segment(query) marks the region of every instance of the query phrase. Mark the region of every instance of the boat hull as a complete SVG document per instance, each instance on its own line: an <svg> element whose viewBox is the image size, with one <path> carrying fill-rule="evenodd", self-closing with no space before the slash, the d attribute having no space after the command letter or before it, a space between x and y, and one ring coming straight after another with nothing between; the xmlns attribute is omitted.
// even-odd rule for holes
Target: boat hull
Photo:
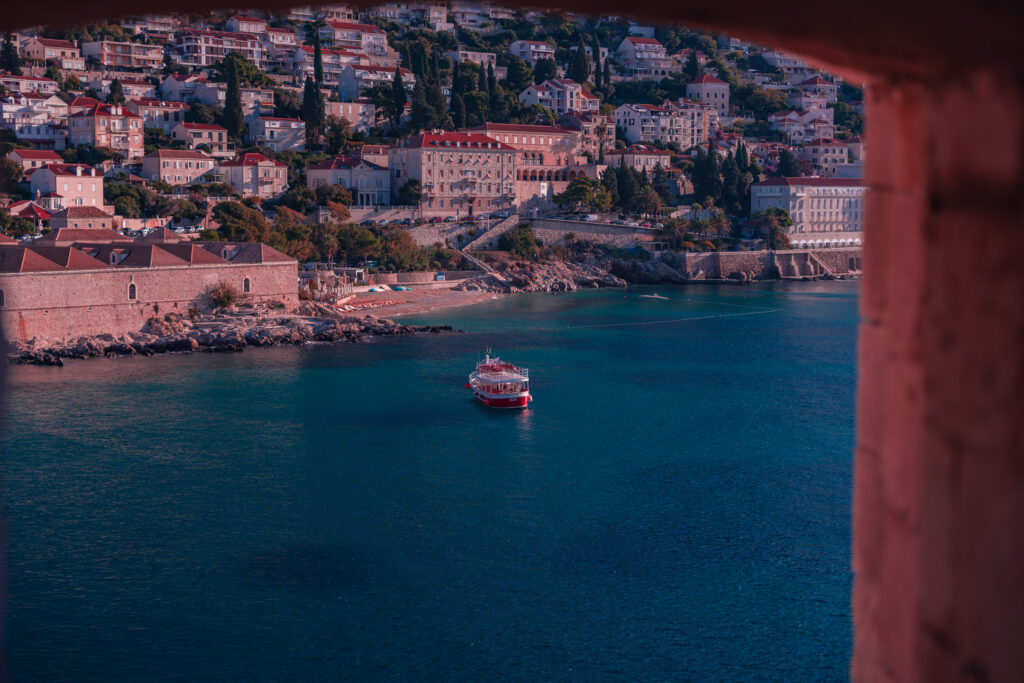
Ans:
<svg viewBox="0 0 1024 683"><path fill-rule="evenodd" d="M532 400L532 396L527 392L519 394L507 395L499 395L487 394L480 391L470 383L466 383L465 388L472 390L475 398L484 405L495 408L525 408Z"/></svg>

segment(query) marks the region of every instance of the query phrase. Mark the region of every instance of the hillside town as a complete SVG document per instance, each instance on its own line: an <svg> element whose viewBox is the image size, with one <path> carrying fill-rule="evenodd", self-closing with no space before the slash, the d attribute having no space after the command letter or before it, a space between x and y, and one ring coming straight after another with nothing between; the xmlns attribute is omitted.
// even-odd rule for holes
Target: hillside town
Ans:
<svg viewBox="0 0 1024 683"><path fill-rule="evenodd" d="M861 88L769 48L679 27L642 25L620 16L587 17L558 12L511 10L483 2L391 3L359 10L343 5L287 11L129 17L113 23L71 27L36 27L3 36L0 67L0 307L23 306L18 319L3 322L31 331L49 330L53 307L106 310L110 317L89 327L136 325L147 316L137 305L189 308L199 289L226 284L256 302L296 303L294 269L324 266L347 285L365 284L369 274L485 267L472 253L498 248L523 256L534 250L592 245L644 254L858 247L862 240L863 105Z"/></svg>

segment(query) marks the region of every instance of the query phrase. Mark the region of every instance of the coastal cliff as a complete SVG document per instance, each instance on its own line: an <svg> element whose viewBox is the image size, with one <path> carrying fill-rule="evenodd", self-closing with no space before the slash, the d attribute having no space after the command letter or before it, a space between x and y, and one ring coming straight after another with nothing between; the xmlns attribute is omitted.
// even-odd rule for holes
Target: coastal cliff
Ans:
<svg viewBox="0 0 1024 683"><path fill-rule="evenodd" d="M590 288L605 287L624 287L629 283L595 264L558 261L539 262L521 261L507 261L494 265L494 272L462 282L454 288L463 291L486 291L499 293L546 292L566 292L575 291L582 287Z"/></svg>
<svg viewBox="0 0 1024 683"><path fill-rule="evenodd" d="M60 342L38 339L17 343L7 359L15 364L63 365L65 359L140 355L147 356L158 353L207 351L212 352L241 352L248 346L259 347L302 344L312 342L338 342L361 343L373 336L411 335L416 333L451 331L451 326L417 326L403 325L384 318L345 316L326 306L312 302L303 302L295 314L284 314L262 305L234 308L216 313L194 316L172 313L150 319L141 331L122 335L102 334Z"/></svg>

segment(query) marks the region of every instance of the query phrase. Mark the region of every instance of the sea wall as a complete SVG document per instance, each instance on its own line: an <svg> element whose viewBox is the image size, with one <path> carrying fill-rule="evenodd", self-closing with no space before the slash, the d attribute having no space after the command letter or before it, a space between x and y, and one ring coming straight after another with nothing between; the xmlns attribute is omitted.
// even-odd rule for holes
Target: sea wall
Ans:
<svg viewBox="0 0 1024 683"><path fill-rule="evenodd" d="M795 278L838 276L861 272L861 251L859 247L806 250L757 251L739 252L660 252L653 258L647 261L616 260L611 266L614 273L634 283L645 283L714 280L727 280L748 281L756 279Z"/></svg>
<svg viewBox="0 0 1024 683"><path fill-rule="evenodd" d="M298 304L296 262L200 266L202 265L114 269L98 271L62 271L0 274L0 293L3 306L0 310L0 324L7 339L11 341L27 341L34 338L62 341L82 336L108 333L116 335L140 331L149 318L159 313L184 312L193 307L204 307L207 289L221 282L229 283L241 294L245 278L250 280L250 292L242 298L253 303L279 301L291 309ZM129 285L135 285L135 300L129 300Z"/></svg>

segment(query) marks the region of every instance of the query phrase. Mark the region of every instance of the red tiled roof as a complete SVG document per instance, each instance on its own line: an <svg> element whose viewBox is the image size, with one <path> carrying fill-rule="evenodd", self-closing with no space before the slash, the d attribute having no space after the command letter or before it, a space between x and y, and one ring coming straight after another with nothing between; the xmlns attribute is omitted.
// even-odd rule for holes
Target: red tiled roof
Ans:
<svg viewBox="0 0 1024 683"><path fill-rule="evenodd" d="M421 148L426 147L446 149L489 149L515 150L513 146L500 142L481 134L458 132L423 132L402 142L400 146L410 148Z"/></svg>
<svg viewBox="0 0 1024 683"><path fill-rule="evenodd" d="M557 126L539 125L509 124L486 122L470 129L474 131L498 131L521 132L530 132L552 134L557 134L572 133L573 131Z"/></svg>
<svg viewBox="0 0 1024 683"><path fill-rule="evenodd" d="M645 44L662 45L657 39L631 36L626 38L626 40L632 43L637 44Z"/></svg>
<svg viewBox="0 0 1024 683"><path fill-rule="evenodd" d="M179 101L169 101L150 98L138 98L127 101L127 104L134 104L141 107L158 107L167 108L186 109L189 107L187 103Z"/></svg>
<svg viewBox="0 0 1024 683"><path fill-rule="evenodd" d="M341 30L357 30L365 33L384 34L384 30L376 26L367 24L348 22L327 21L327 23L331 28Z"/></svg>
<svg viewBox="0 0 1024 683"><path fill-rule="evenodd" d="M212 158L208 155L200 151L192 150L158 149L145 156L150 157L154 156L158 158L177 159L192 159L207 160Z"/></svg>
<svg viewBox="0 0 1024 683"><path fill-rule="evenodd" d="M830 186L853 187L865 186L863 180L856 178L832 178L810 177L776 177L754 184L762 186L807 186L826 187Z"/></svg>
<svg viewBox="0 0 1024 683"><path fill-rule="evenodd" d="M185 122L178 124L182 126L187 130L214 130L227 132L225 128L216 124L212 124L194 123Z"/></svg>
<svg viewBox="0 0 1024 683"><path fill-rule="evenodd" d="M78 49L74 44L67 40L43 38L36 38L35 40L40 44L47 47L70 49Z"/></svg>
<svg viewBox="0 0 1024 683"><path fill-rule="evenodd" d="M99 228L58 228L41 237L38 241L49 243L66 242L70 243L83 242L101 243L108 242L130 242L131 238L109 229Z"/></svg>
<svg viewBox="0 0 1024 683"><path fill-rule="evenodd" d="M258 41L258 38L254 34L237 32L219 31L209 29L187 28L182 31L182 35L190 34L205 37L209 37L221 39L227 39L247 41Z"/></svg>
<svg viewBox="0 0 1024 683"><path fill-rule="evenodd" d="M227 261L209 250L198 244L186 243L177 243L173 244L162 244L160 248L186 261L191 264L199 264L222 265L227 263Z"/></svg>
<svg viewBox="0 0 1024 683"><path fill-rule="evenodd" d="M99 104L92 108L84 110L73 115L72 118L83 118L93 116L116 117L133 118L143 118L122 106L106 104Z"/></svg>
<svg viewBox="0 0 1024 683"><path fill-rule="evenodd" d="M395 71L394 68L375 65L366 65L352 64L347 66L349 66L358 71L377 72L386 72L392 75ZM412 76L412 72L404 68L400 68L400 71L403 76Z"/></svg>
<svg viewBox="0 0 1024 683"><path fill-rule="evenodd" d="M343 168L349 169L358 167L360 165L364 165L374 169L383 169L385 168L356 156L339 156L319 163L311 167L310 170L329 170Z"/></svg>
<svg viewBox="0 0 1024 683"><path fill-rule="evenodd" d="M102 101L91 97L83 96L76 96L69 104L70 107L78 107L80 106L92 108L103 104Z"/></svg>
<svg viewBox="0 0 1024 683"><path fill-rule="evenodd" d="M52 215L52 213L32 201L23 202L19 202L7 208L11 215L31 220L48 220ZM17 206L22 204L24 206Z"/></svg>
<svg viewBox="0 0 1024 683"><path fill-rule="evenodd" d="M28 248L54 262L67 270L84 270L109 269L110 265L90 256L82 251L71 246L56 246L33 243Z"/></svg>
<svg viewBox="0 0 1024 683"><path fill-rule="evenodd" d="M227 260L234 263L295 262L295 259L273 248L261 243L253 242L198 242L201 246L218 255L223 255L227 249Z"/></svg>
<svg viewBox="0 0 1024 683"><path fill-rule="evenodd" d="M95 206L70 206L53 215L54 218L66 218L70 219L79 218L100 218L111 219L112 215Z"/></svg>
<svg viewBox="0 0 1024 683"><path fill-rule="evenodd" d="M635 144L622 149L610 150L604 153L607 155L609 154L616 155L620 154L643 155L659 155L670 156L671 152L646 145Z"/></svg>
<svg viewBox="0 0 1024 683"><path fill-rule="evenodd" d="M59 163L63 161L62 156L51 150L39 150L15 149L10 153L15 154L25 160L52 160Z"/></svg>
<svg viewBox="0 0 1024 683"><path fill-rule="evenodd" d="M33 171L33 173L43 170L48 170L56 175L65 176L76 176L75 169L81 169L81 173L80 177L100 177L100 174L93 167L83 164L71 164L60 163L56 164L49 164Z"/></svg>
<svg viewBox="0 0 1024 683"><path fill-rule="evenodd" d="M9 244L17 244L17 241L3 233L0 233L0 245Z"/></svg>
<svg viewBox="0 0 1024 683"><path fill-rule="evenodd" d="M232 167L257 165L264 162L267 162L279 167L284 167L287 165L257 153L246 153L220 165L223 167Z"/></svg>
<svg viewBox="0 0 1024 683"><path fill-rule="evenodd" d="M0 272L13 273L57 271L65 270L62 266L48 259L41 255L22 246L10 246L2 245L0 249Z"/></svg>
<svg viewBox="0 0 1024 683"><path fill-rule="evenodd" d="M815 76L799 83L797 87L817 85L834 85L834 84L819 76Z"/></svg>
<svg viewBox="0 0 1024 683"><path fill-rule="evenodd" d="M728 85L725 81L709 75L702 75L701 77L691 82L691 84L707 84L724 85Z"/></svg>

